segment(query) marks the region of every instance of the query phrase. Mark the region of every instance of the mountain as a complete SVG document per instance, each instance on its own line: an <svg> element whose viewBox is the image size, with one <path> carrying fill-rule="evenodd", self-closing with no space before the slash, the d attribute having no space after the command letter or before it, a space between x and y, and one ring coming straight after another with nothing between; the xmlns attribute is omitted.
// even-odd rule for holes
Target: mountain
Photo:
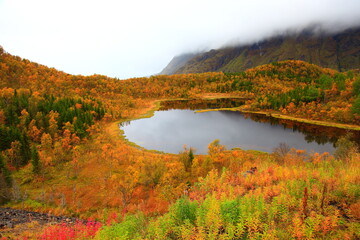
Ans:
<svg viewBox="0 0 360 240"><path fill-rule="evenodd" d="M352 69L358 69L360 66L360 27L345 30L337 33L333 33L319 32L313 29L308 29L304 30L299 33L289 33L275 36L256 43L240 46L223 48L197 54L184 63L176 64L175 57L163 71L163 74L197 73L204 72L240 72L250 68L269 63L286 60L303 60L323 67L336 69L339 71L346 71ZM171 68L167 67L171 64Z"/></svg>
<svg viewBox="0 0 360 240"><path fill-rule="evenodd" d="M192 58L196 56L196 54L194 53L185 53L187 54L182 54L178 56L175 56L169 63L159 74L160 75L170 75L177 71L178 69L182 67Z"/></svg>

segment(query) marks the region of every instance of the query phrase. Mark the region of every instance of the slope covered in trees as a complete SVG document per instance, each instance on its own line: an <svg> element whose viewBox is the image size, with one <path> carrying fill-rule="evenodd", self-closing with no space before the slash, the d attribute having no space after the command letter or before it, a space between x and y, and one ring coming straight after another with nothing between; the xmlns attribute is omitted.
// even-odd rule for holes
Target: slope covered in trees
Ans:
<svg viewBox="0 0 360 240"><path fill-rule="evenodd" d="M122 114L126 117L129 111L133 110L148 100L165 98L192 97L206 93L233 93L246 97L253 98L247 103L252 110L261 109L268 109L281 110L294 104L301 110L297 113L305 112L300 108L309 106L309 110L320 110L310 112L304 117L347 123L358 123L356 104L357 100L358 76L353 72L339 73L334 70L321 68L315 65L300 61L288 61L265 65L239 73L221 73L183 74L170 76L164 75L120 81L100 75L95 75L87 77L70 75L28 61L18 57L14 57L7 53L2 53L1 58L0 78L2 86L17 88L21 87L44 93L50 93L56 96L73 96L93 98L103 102L108 111L117 118ZM322 115L315 115L322 110ZM309 104L316 105L313 109Z"/></svg>
<svg viewBox="0 0 360 240"><path fill-rule="evenodd" d="M316 32L316 30L310 28L298 33L289 33L276 36L254 43L242 46L223 48L197 54L186 62L177 65L176 58L168 64L174 70L171 72L167 71L166 74L192 73L211 72L236 72L243 71L264 64L268 64L272 62L287 60L300 60L309 62L323 67L335 69L342 72L353 69L358 69L360 65L359 59L360 53L360 32L359 28L350 29L339 33L333 34L322 32Z"/></svg>
<svg viewBox="0 0 360 240"><path fill-rule="evenodd" d="M194 155L193 150L185 148L179 155L152 152L132 146L122 138L117 122L143 116L156 108L156 101L164 99L195 98L217 94L243 97L247 99L242 109L282 114L294 117L359 126L359 101L360 79L358 74L353 72L342 73L300 61L286 61L265 65L239 73L213 73L164 75L120 81L100 75L88 76L73 76L14 56L1 50L0 61L0 128L1 132L0 179L2 200L10 200L9 206L77 216L83 218L92 217L103 223L103 228L80 225L70 226L62 225L46 228L42 234L43 239L79 238L120 239L207 239L266 238L270 239L309 238L341 239L358 237L360 196L359 167L359 155L356 144L344 137L338 142L339 148L335 155L310 153L281 146L271 154L239 150L226 150L218 140L208 144L208 155ZM252 174L246 172L254 167L258 170Z"/></svg>

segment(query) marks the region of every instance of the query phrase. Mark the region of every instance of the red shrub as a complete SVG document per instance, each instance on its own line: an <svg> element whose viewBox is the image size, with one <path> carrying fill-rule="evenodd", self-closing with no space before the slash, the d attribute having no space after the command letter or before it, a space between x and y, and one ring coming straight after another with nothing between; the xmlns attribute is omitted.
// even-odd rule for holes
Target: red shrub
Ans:
<svg viewBox="0 0 360 240"><path fill-rule="evenodd" d="M68 240L80 238L84 238L86 239L93 238L98 230L101 228L101 223L89 220L86 224L79 222L73 225L70 225L65 223L57 224L57 225L46 228L42 234L39 239L44 240Z"/></svg>

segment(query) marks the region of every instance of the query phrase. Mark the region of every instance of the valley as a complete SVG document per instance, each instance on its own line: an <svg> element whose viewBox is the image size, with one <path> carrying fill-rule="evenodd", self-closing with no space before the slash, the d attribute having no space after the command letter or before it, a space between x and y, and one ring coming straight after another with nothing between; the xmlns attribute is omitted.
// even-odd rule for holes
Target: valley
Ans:
<svg viewBox="0 0 360 240"><path fill-rule="evenodd" d="M359 237L360 167L357 132L360 124L360 75L355 71L340 72L298 60L282 61L263 65L237 73L210 72L193 74L163 75L120 80L100 75L85 76L68 74L12 55L0 50L0 132L1 150L0 167L1 203L3 207L29 210L83 219L94 219L102 224L95 230L84 224L47 226L37 227L37 233L24 231L18 237L37 236L41 239L56 239L57 235L70 239L245 239L300 239L304 238L327 239L355 239ZM241 106L229 106L234 110L258 112L277 117L283 128L296 126L294 119L353 128L355 137L333 130L319 130L313 125L308 125L309 132L336 134L333 152L315 152L294 148L281 142L267 152L257 151L251 148L227 147L216 138L206 143L202 154L197 154L189 145L185 148L179 143L181 151L172 153L153 151L134 145L124 138L120 123L153 116L165 100L220 98L242 98ZM195 113L207 119L218 107L214 106L211 112ZM248 139L252 138L259 126L245 134ZM254 117L259 123L269 121L258 116ZM12 239L11 230L1 237ZM203 104L200 100L182 105ZM167 143L178 136L168 136ZM221 104L219 109L230 107ZM223 120L216 120L220 127ZM175 107L170 102L168 109ZM227 112L233 116L238 112ZM238 123L244 120L234 119Z"/></svg>

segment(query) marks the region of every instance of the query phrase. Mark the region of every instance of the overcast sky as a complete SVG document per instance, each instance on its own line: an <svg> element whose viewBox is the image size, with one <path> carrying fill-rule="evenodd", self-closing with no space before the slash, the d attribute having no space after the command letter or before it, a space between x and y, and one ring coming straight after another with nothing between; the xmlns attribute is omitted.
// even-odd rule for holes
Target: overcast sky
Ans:
<svg viewBox="0 0 360 240"><path fill-rule="evenodd" d="M0 0L0 45L9 53L73 74L91 75L95 73L123 79L132 77L147 76L160 72L175 55L187 52L218 48L227 44L242 43L256 40L293 27L300 28L312 23L324 23L331 28L358 25L360 24L360 0L170 0L16 0Z"/></svg>

